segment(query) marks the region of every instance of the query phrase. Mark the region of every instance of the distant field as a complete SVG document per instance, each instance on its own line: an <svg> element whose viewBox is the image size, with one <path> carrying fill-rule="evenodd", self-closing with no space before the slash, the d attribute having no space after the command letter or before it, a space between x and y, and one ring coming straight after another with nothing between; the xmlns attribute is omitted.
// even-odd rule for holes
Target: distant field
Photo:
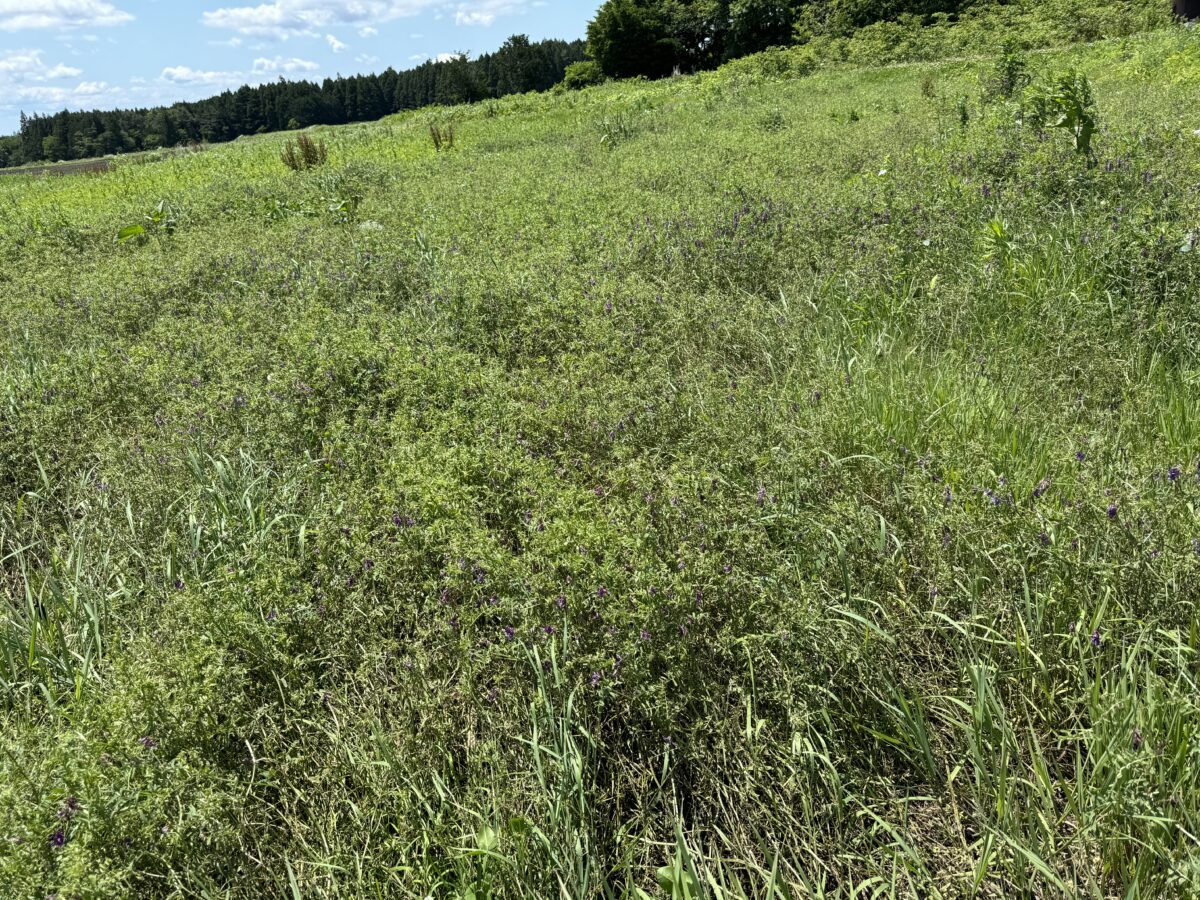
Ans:
<svg viewBox="0 0 1200 900"><path fill-rule="evenodd" d="M1175 29L1047 53L810 74L801 50L743 59L716 73L430 110L310 134L328 144L329 164L296 174L279 161L285 136L270 136L85 177L0 180L0 896L404 898L1200 897L1200 136L1200 36ZM454 125L454 149L435 153L428 129Z"/></svg>
<svg viewBox="0 0 1200 900"><path fill-rule="evenodd" d="M93 159L51 164L0 169L0 175L36 175L49 174L56 175L101 173L108 171L112 164L111 159Z"/></svg>
<svg viewBox="0 0 1200 900"><path fill-rule="evenodd" d="M80 174L98 174L107 172L118 165L132 165L161 160L168 157L198 152L201 148L200 144L190 147L182 147L82 160L68 161L10 168L0 168L0 176L41 175L47 174L56 176Z"/></svg>

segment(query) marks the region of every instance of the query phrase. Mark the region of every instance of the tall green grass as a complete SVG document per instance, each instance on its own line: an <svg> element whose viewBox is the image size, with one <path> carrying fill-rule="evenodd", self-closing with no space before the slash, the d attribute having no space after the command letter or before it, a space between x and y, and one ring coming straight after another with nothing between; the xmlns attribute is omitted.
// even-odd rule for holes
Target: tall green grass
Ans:
<svg viewBox="0 0 1200 900"><path fill-rule="evenodd" d="M663 83L612 84L455 110L455 151L437 154L428 138L433 112L323 132L329 165L304 173L280 164L273 137L89 177L0 181L0 886L7 897L1191 897L1199 893L1200 313L1197 304L1197 37L1181 28L1032 55L1010 48L994 57L886 68L772 69L774 56ZM1075 71L1096 99L1092 155L1036 114L1037 99ZM996 66L1018 51L1031 78L995 91ZM113 239L169 208L174 227Z"/></svg>

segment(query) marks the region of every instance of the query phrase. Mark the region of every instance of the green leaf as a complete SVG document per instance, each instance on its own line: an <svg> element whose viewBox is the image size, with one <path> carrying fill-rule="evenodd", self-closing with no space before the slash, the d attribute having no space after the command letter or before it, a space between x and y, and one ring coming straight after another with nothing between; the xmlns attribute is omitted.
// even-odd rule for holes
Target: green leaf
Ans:
<svg viewBox="0 0 1200 900"><path fill-rule="evenodd" d="M509 832L514 835L523 835L527 833L529 829L529 825L527 821L519 817L514 817L509 820L508 825Z"/></svg>
<svg viewBox="0 0 1200 900"><path fill-rule="evenodd" d="M498 838L495 830L489 826L484 826L476 835L477 848L482 851L489 852L495 851L498 846Z"/></svg>
<svg viewBox="0 0 1200 900"><path fill-rule="evenodd" d="M123 243L135 237L146 235L145 227L140 224L135 224L123 228L118 231L114 239L114 243Z"/></svg>

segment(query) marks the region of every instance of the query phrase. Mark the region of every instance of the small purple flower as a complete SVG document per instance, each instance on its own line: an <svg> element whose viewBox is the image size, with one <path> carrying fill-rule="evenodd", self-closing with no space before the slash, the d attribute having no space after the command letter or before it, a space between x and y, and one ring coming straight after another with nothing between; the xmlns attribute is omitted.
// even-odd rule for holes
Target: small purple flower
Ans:
<svg viewBox="0 0 1200 900"><path fill-rule="evenodd" d="M555 605L560 609L566 609L567 603L565 596L560 594L555 599Z"/></svg>
<svg viewBox="0 0 1200 900"><path fill-rule="evenodd" d="M504 626L503 631L504 635L507 642L512 642L515 637L515 629L511 626Z"/></svg>
<svg viewBox="0 0 1200 900"><path fill-rule="evenodd" d="M609 592L607 588L602 584L597 590L597 596L599 599L603 599L609 596Z"/></svg>
<svg viewBox="0 0 1200 900"><path fill-rule="evenodd" d="M591 674L590 680L590 684L592 688L598 687L602 678L601 672L596 671Z"/></svg>
<svg viewBox="0 0 1200 900"><path fill-rule="evenodd" d="M1051 483L1048 478L1043 478L1034 489L1033 494L1034 498L1040 498L1049 490Z"/></svg>
<svg viewBox="0 0 1200 900"><path fill-rule="evenodd" d="M651 641L651 636L649 632L645 629L641 629L639 633L639 637L641 641L646 642Z"/></svg>
<svg viewBox="0 0 1200 900"><path fill-rule="evenodd" d="M180 578L176 578L173 583L173 587L177 590L182 590L185 586L184 581Z"/></svg>
<svg viewBox="0 0 1200 900"><path fill-rule="evenodd" d="M1107 508L1106 512L1107 516L1110 520L1115 520L1118 515L1118 508L1115 503L1111 503Z"/></svg>
<svg viewBox="0 0 1200 900"><path fill-rule="evenodd" d="M148 736L143 736L136 741L147 750L152 750L158 747L158 742Z"/></svg>
<svg viewBox="0 0 1200 900"><path fill-rule="evenodd" d="M65 829L61 827L54 831L50 837L49 842L51 849L57 850L62 849L67 841Z"/></svg>
<svg viewBox="0 0 1200 900"><path fill-rule="evenodd" d="M1168 478L1169 482L1174 483L1180 478L1182 471L1179 466L1171 466L1168 470Z"/></svg>
<svg viewBox="0 0 1200 900"><path fill-rule="evenodd" d="M1140 750L1144 742L1143 736L1140 728L1135 728L1132 737L1131 745L1134 751Z"/></svg>
<svg viewBox="0 0 1200 900"><path fill-rule="evenodd" d="M766 501L766 493L765 488L760 487L757 493L756 503L760 508L763 507Z"/></svg>
<svg viewBox="0 0 1200 900"><path fill-rule="evenodd" d="M1099 628L1097 627L1090 636L1090 642L1095 649L1099 650L1102 646L1102 640Z"/></svg>
<svg viewBox="0 0 1200 900"><path fill-rule="evenodd" d="M363 566L364 571L368 572L372 571L375 566L375 561L369 558L364 561Z"/></svg>
<svg viewBox="0 0 1200 900"><path fill-rule="evenodd" d="M1086 457L1082 450L1078 450L1074 455L1077 462L1082 463L1085 461Z"/></svg>
<svg viewBox="0 0 1200 900"><path fill-rule="evenodd" d="M65 820L71 819L79 810L79 802L75 796L69 796L64 800L63 805L57 813L57 818Z"/></svg>
<svg viewBox="0 0 1200 900"><path fill-rule="evenodd" d="M1039 535L1039 540L1042 545L1048 547L1051 542L1050 536L1043 530Z"/></svg>

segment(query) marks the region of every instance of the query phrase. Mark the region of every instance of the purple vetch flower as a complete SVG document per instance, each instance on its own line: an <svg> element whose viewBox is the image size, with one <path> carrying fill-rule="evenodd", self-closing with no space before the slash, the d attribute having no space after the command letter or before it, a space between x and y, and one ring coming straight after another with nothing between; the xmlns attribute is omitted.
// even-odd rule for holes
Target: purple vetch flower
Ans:
<svg viewBox="0 0 1200 900"><path fill-rule="evenodd" d="M766 492L764 487L760 487L757 493L756 499L756 503L760 508L764 506L766 501Z"/></svg>
<svg viewBox="0 0 1200 900"><path fill-rule="evenodd" d="M185 586L184 581L180 578L176 578L173 583L173 587L177 590L182 590Z"/></svg>
<svg viewBox="0 0 1200 900"><path fill-rule="evenodd" d="M1102 641L1100 629L1097 627L1090 636L1090 642L1095 649L1099 650L1102 646Z"/></svg>
<svg viewBox="0 0 1200 900"><path fill-rule="evenodd" d="M1040 498L1049 490L1051 483L1049 478L1043 478L1034 489L1033 494L1034 498Z"/></svg>
<svg viewBox="0 0 1200 900"><path fill-rule="evenodd" d="M1181 467L1177 466L1171 466L1168 470L1167 476L1170 483L1175 483L1179 479L1182 473Z"/></svg>
<svg viewBox="0 0 1200 900"><path fill-rule="evenodd" d="M650 633L646 629L641 629L639 633L639 639L644 642L650 641L651 637Z"/></svg>
<svg viewBox="0 0 1200 900"><path fill-rule="evenodd" d="M590 684L592 688L598 687L602 678L601 672L596 671L591 674L590 680Z"/></svg>
<svg viewBox="0 0 1200 900"><path fill-rule="evenodd" d="M555 605L560 609L565 609L567 605L566 599L564 595L560 594L555 599Z"/></svg>
<svg viewBox="0 0 1200 900"><path fill-rule="evenodd" d="M375 563L373 559L367 558L369 559L364 560L363 567L365 572L371 572L375 566Z"/></svg>
<svg viewBox="0 0 1200 900"><path fill-rule="evenodd" d="M68 796L64 801L62 806L56 814L57 818L65 820L69 820L79 811L79 802L75 796Z"/></svg>
<svg viewBox="0 0 1200 900"><path fill-rule="evenodd" d="M51 849L58 850L64 847L67 841L66 833L64 828L60 827L53 832L49 839L49 844Z"/></svg>
<svg viewBox="0 0 1200 900"><path fill-rule="evenodd" d="M603 599L609 596L609 591L604 585L600 585L597 590L597 596L599 599Z"/></svg>
<svg viewBox="0 0 1200 900"><path fill-rule="evenodd" d="M1110 503L1107 509L1106 513L1107 517L1111 520L1115 520L1118 515L1118 506L1114 503Z"/></svg>
<svg viewBox="0 0 1200 900"><path fill-rule="evenodd" d="M1085 461L1086 457L1085 453L1081 450L1078 450L1074 455L1077 462L1082 464Z"/></svg>
<svg viewBox="0 0 1200 900"><path fill-rule="evenodd" d="M152 750L158 747L158 742L149 736L143 736L136 741L147 750Z"/></svg>
<svg viewBox="0 0 1200 900"><path fill-rule="evenodd" d="M1039 539L1040 543L1044 546L1049 546L1051 542L1050 536L1043 530L1039 535Z"/></svg>

